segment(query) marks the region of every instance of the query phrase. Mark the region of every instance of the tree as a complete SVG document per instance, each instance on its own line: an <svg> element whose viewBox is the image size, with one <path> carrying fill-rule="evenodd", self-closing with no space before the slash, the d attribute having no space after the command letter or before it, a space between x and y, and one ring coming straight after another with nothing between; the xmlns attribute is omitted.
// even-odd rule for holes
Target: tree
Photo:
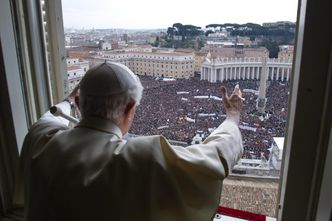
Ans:
<svg viewBox="0 0 332 221"><path fill-rule="evenodd" d="M184 36L188 37L192 37L200 35L204 33L201 29L202 28L197 26L191 25L184 25L183 24L182 29Z"/></svg>
<svg viewBox="0 0 332 221"><path fill-rule="evenodd" d="M216 33L215 32L211 30L207 30L205 33L205 36L207 36L212 33Z"/></svg>
<svg viewBox="0 0 332 221"><path fill-rule="evenodd" d="M223 25L219 24L210 24L205 27L207 28L211 28L209 27L214 28L220 27Z"/></svg>
<svg viewBox="0 0 332 221"><path fill-rule="evenodd" d="M173 36L175 31L175 28L171 27L168 27L167 32L167 33L169 36Z"/></svg>
<svg viewBox="0 0 332 221"><path fill-rule="evenodd" d="M266 47L269 51L270 52L269 55L270 58L277 58L278 56L279 51L279 47L278 43L270 38L268 39L263 39L263 40L260 45L261 46L262 46Z"/></svg>
<svg viewBox="0 0 332 221"><path fill-rule="evenodd" d="M159 36L157 36L155 41L152 45L152 46L157 47L159 46L160 41Z"/></svg>
<svg viewBox="0 0 332 221"><path fill-rule="evenodd" d="M175 35L181 35L182 37L183 33L183 25L180 23L174 23L172 27L173 27L175 31Z"/></svg>

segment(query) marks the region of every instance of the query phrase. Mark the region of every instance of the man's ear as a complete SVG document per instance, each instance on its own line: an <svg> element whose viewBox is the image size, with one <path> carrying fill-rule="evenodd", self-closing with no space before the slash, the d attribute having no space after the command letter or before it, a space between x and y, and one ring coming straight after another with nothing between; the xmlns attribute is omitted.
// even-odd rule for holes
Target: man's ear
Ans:
<svg viewBox="0 0 332 221"><path fill-rule="evenodd" d="M79 110L80 106L78 105L80 105L79 96L75 96L75 103Z"/></svg>
<svg viewBox="0 0 332 221"><path fill-rule="evenodd" d="M124 114L125 112L125 115L129 114L135 106L135 101L132 100L132 101L127 104L126 108Z"/></svg>
<svg viewBox="0 0 332 221"><path fill-rule="evenodd" d="M129 130L131 126L133 119L136 108L136 104L134 100L132 100L132 101L128 103L120 120L118 124L118 125L122 132L122 134L126 134Z"/></svg>

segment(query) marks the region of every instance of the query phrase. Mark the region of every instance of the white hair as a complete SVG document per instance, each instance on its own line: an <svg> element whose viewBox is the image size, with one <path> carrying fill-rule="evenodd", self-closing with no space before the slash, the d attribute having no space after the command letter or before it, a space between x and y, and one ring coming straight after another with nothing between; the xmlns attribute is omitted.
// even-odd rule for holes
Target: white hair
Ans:
<svg viewBox="0 0 332 221"><path fill-rule="evenodd" d="M83 119L89 117L98 117L110 120L116 123L119 123L119 121L123 115L127 106L131 102L135 102L136 105L139 105L142 95L143 91L143 87L140 81L136 75L137 83L135 87L130 89L125 92L118 94L106 96L88 96L80 95L80 108L81 114Z"/></svg>

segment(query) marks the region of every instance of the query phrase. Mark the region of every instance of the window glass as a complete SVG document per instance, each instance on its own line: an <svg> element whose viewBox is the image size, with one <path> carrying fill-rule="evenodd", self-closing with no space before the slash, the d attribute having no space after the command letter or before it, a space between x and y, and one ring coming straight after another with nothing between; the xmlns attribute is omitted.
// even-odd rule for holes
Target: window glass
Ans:
<svg viewBox="0 0 332 221"><path fill-rule="evenodd" d="M120 4L112 1L101 1L97 4L81 0L63 1L64 24L67 59L68 80L72 77L69 73L80 73L75 76L75 81L68 81L72 89L77 82L93 64L106 60L119 62L125 64L140 78L145 89L143 98L139 106L130 132L133 136L162 134L174 144L185 146L202 142L226 117L221 99L220 86L225 86L230 92L238 83L245 98L240 125L244 146L243 157L233 169L231 174L224 182L220 205L227 207L275 217L281 163L283 158L282 153L288 107L288 103L294 46L295 21L298 2L294 0L266 2L255 0L248 2L238 1L207 1L205 8L188 1L161 3L167 13L161 13L157 8L143 7L151 3L143 1L132 2L125 0ZM184 10L189 4L192 10Z"/></svg>

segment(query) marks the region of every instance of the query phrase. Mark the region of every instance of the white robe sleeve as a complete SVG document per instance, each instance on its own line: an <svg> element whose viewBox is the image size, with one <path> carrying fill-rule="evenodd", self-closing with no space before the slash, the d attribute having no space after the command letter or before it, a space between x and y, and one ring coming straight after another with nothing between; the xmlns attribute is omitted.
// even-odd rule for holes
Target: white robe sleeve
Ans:
<svg viewBox="0 0 332 221"><path fill-rule="evenodd" d="M222 179L227 176L232 168L241 157L243 150L242 137L238 125L231 120L226 119L220 126L207 137L203 143L189 146L185 148L173 145L171 149L166 139L161 139L161 145L166 158L174 165L175 164L180 167L186 168L188 173L193 170L198 171L218 179Z"/></svg>
<svg viewBox="0 0 332 221"><path fill-rule="evenodd" d="M44 113L40 119L40 121L46 122L47 121L55 121L63 124L67 126L69 125L69 121L64 118L63 118L59 116L55 116L49 111L48 110L45 114ZM64 114L70 115L71 110L71 106L70 105L66 100L55 105L56 106L61 109Z"/></svg>

